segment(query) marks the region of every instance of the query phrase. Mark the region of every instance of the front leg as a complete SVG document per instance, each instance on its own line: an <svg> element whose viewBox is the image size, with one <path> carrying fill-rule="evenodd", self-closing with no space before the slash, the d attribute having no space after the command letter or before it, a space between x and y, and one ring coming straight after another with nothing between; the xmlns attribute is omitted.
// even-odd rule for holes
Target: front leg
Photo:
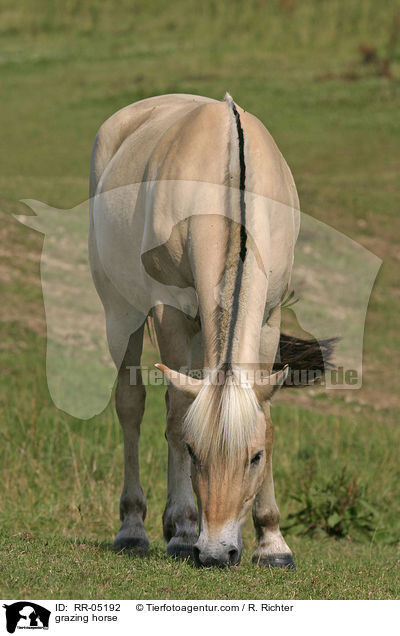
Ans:
<svg viewBox="0 0 400 636"><path fill-rule="evenodd" d="M253 519L258 541L258 545L251 560L258 565L272 567L296 569L290 549L283 538L279 526L280 514L275 499L272 465L273 433L273 425L270 417L268 405L265 405L265 412L267 423L266 446L266 474L262 485L253 505Z"/></svg>
<svg viewBox="0 0 400 636"><path fill-rule="evenodd" d="M190 460L182 432L182 422L190 402L177 395L171 386L168 391L172 398L167 397L167 428L166 435L168 443L168 492L166 505L163 517L163 526L164 538L168 542L167 552L170 556L182 558L193 558L193 546L198 537L197 527L198 515L194 501L190 473Z"/></svg>
<svg viewBox="0 0 400 636"><path fill-rule="evenodd" d="M198 519L197 509L194 501L190 471L190 459L183 435L183 419L192 401L170 385L166 394L167 410L166 436L168 443L168 490L166 506L163 516L163 529L164 537L167 542L167 552L170 556L184 558L193 558L193 546L198 537L197 527ZM196 350L192 341L198 327L193 321L189 321L181 311L169 306L156 305L152 310L157 337L163 363L173 369L179 370L183 366L193 365L194 369L202 367L201 356Z"/></svg>

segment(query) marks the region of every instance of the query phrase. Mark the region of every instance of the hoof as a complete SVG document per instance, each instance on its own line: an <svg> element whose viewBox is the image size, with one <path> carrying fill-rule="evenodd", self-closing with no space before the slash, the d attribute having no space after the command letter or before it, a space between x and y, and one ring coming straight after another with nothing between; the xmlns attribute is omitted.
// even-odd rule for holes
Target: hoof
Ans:
<svg viewBox="0 0 400 636"><path fill-rule="evenodd" d="M114 542L113 547L114 551L118 552L122 551L126 551L135 554L143 556L148 553L149 547L149 542L142 538L119 538L117 537Z"/></svg>
<svg viewBox="0 0 400 636"><path fill-rule="evenodd" d="M181 543L173 539L172 539L167 546L167 555L173 558L185 560L188 559L194 562L193 544Z"/></svg>
<svg viewBox="0 0 400 636"><path fill-rule="evenodd" d="M276 554L264 556L253 555L252 562L257 565L264 567L275 568L284 568L292 570L296 570L296 566L294 562L293 558L291 554L284 553L282 554Z"/></svg>

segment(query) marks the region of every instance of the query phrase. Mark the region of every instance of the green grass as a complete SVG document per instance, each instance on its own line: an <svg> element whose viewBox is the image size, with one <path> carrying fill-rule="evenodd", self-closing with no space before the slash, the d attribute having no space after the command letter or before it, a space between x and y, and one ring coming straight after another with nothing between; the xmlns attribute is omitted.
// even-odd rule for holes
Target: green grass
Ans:
<svg viewBox="0 0 400 636"><path fill-rule="evenodd" d="M394 79L390 82L359 62L358 44L371 42L383 56L396 3L365 1L304 2L292 13L279 2L222 3L206 2L184 11L180 2L130 3L99 2L37 2L33 11L29 2L2 1L0 60L2 110L0 118L3 151L0 155L0 279L3 291L0 312L0 438L1 596L19 598L395 598L399 588L396 541L399 537L398 449L399 383L393 360L399 345L398 245L400 240L398 170L400 159L400 51L393 62ZM118 528L118 502L122 479L122 439L113 406L88 422L78 421L55 409L49 397L45 375L45 326L39 274L42 236L15 222L11 213L26 213L18 199L37 198L57 207L71 208L87 197L91 145L98 126L118 108L147 96L169 92L192 92L220 99L228 89L241 106L259 116L269 128L292 169L304 211L326 221L380 256L384 261L371 297L365 330L364 387L359 391L326 394L313 390L283 392L272 411L276 425L275 482L283 526L299 506L292 497L331 480L345 468L365 490L365 496L377 512L375 533L363 541L286 534L298 566L297 572L264 571L249 564L254 540L250 521L244 529L245 549L242 565L230 571L195 570L190 565L167 560L162 539L161 518L166 492L166 445L163 434L165 413L162 390L149 388L141 442L142 481L148 504L147 530L151 541L150 556L142 559L111 553L110 544ZM145 365L156 361L156 355L148 344L144 358Z"/></svg>
<svg viewBox="0 0 400 636"><path fill-rule="evenodd" d="M13 537L12 547L1 551L5 564L3 577L7 580L2 592L6 598L41 598L45 589L47 598L162 599L338 599L358 599L395 598L398 592L398 581L395 576L396 562L392 551L385 547L363 549L358 545L296 539L293 546L297 555L297 572L257 569L251 563L247 554L240 567L229 570L199 570L186 563L172 561L166 557L163 547L158 543L151 551L149 556L143 558L111 553L110 544L82 539L68 539L59 537L30 539L22 536Z"/></svg>
<svg viewBox="0 0 400 636"><path fill-rule="evenodd" d="M398 504L394 498L399 473L396 452L400 434L383 412L369 419L367 410L344 416L323 413L330 400L321 396L312 410L279 403L272 409L276 426L275 481L284 524L296 505L290 496L306 488L318 485L321 478L335 475L340 467L346 466L368 490L368 500L379 512L375 534L363 542L347 539L309 538L286 534L299 567L296 573L261 571L249 562L255 544L250 520L244 528L245 550L242 565L231 572L199 572L189 565L168 561L162 539L161 517L166 495L166 444L163 434L164 403L162 388L149 387L141 443L141 472L148 506L147 529L152 544L149 557L142 559L111 553L111 541L118 528L118 501L122 475L122 438L115 413L111 405L101 416L86 422L75 420L53 408L47 394L43 366L44 340L17 330L8 334L26 345L23 370L20 358L3 353L7 371L2 397L7 406L2 415L1 445L2 481L2 530L0 540L1 561L4 573L0 589L3 597L183 598L392 598L396 596L397 552L393 544L398 533ZM389 545L378 539L381 531L389 532ZM144 357L147 364L156 358L148 348Z"/></svg>

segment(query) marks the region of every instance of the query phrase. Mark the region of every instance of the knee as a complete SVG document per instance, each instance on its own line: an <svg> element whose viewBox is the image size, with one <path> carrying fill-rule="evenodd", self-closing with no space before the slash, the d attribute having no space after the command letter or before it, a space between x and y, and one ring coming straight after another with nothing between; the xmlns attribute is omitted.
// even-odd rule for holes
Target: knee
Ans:
<svg viewBox="0 0 400 636"><path fill-rule="evenodd" d="M183 422L188 406L187 402L177 404L171 401L167 415L165 436L168 442L173 445L178 447L184 445L183 432Z"/></svg>
<svg viewBox="0 0 400 636"><path fill-rule="evenodd" d="M187 452L185 442L182 431L178 431L175 429L169 429L167 425L165 433L165 437L170 448L179 453L180 454Z"/></svg>
<svg viewBox="0 0 400 636"><path fill-rule="evenodd" d="M183 432L182 421L182 417L179 421L175 418L168 416L166 424L165 437L169 445L178 450L181 450L185 448L185 442Z"/></svg>

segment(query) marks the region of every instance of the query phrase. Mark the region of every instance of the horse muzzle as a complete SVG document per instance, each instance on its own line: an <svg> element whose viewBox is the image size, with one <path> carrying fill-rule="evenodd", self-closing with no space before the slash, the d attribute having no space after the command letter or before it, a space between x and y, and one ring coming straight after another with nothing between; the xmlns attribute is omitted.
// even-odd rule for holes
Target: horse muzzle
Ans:
<svg viewBox="0 0 400 636"><path fill-rule="evenodd" d="M193 553L195 564L199 567L211 567L215 566L221 568L229 566L233 566L239 564L241 559L242 547L241 541L237 542L216 541L211 543L202 541L201 536L193 548Z"/></svg>

